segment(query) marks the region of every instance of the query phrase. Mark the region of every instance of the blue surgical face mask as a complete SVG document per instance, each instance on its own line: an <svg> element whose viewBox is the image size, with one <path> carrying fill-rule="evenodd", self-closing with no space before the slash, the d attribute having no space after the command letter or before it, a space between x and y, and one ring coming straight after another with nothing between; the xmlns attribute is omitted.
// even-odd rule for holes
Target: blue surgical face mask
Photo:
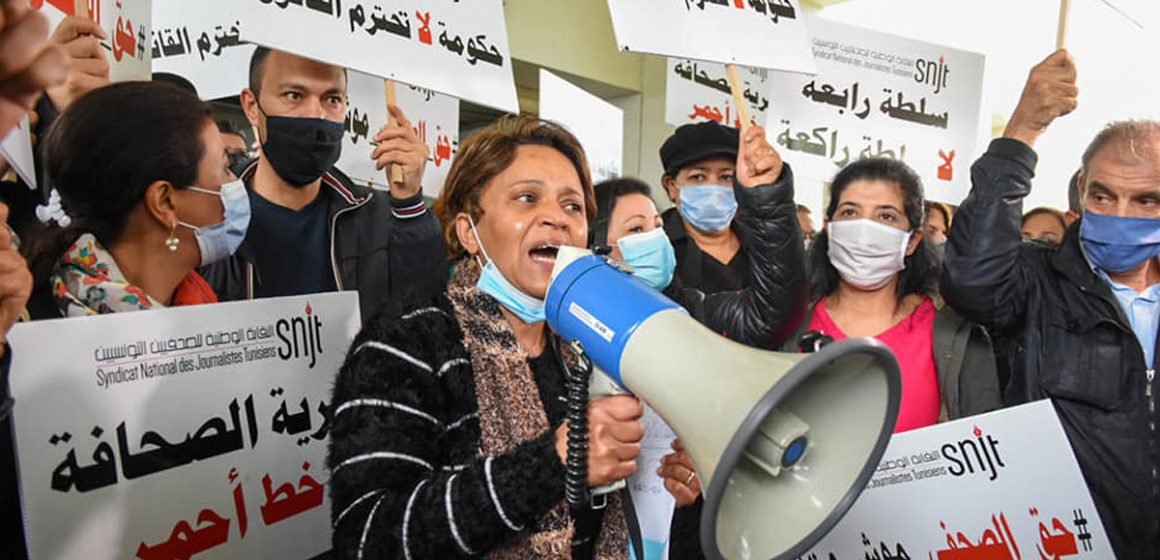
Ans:
<svg viewBox="0 0 1160 560"><path fill-rule="evenodd" d="M491 296L502 306L528 324L546 321L545 301L533 297L523 292L510 283L496 266L494 262L488 255L477 232L473 219L469 215L469 222L480 249L487 261L486 265L481 262L479 256L475 257L481 268L481 275L475 286L481 291Z"/></svg>
<svg viewBox="0 0 1160 560"><path fill-rule="evenodd" d="M199 227L179 221L178 224L193 230L200 250L202 266L224 259L235 253L245 238L251 215L248 196L241 179L222 185L220 192L194 187L187 187L191 191L221 197L225 211L223 221L212 225Z"/></svg>
<svg viewBox="0 0 1160 560"><path fill-rule="evenodd" d="M634 269L634 276L646 284L658 290L664 290L671 282L676 266L675 252L670 240L661 227L651 231L632 235L621 238L617 242L622 254L624 261Z"/></svg>
<svg viewBox="0 0 1160 560"><path fill-rule="evenodd" d="M1160 219L1123 217L1086 212L1081 219L1080 236L1087 256L1093 265L1107 272L1118 273L1134 269L1160 253Z"/></svg>
<svg viewBox="0 0 1160 560"><path fill-rule="evenodd" d="M732 188L719 185L698 185L681 187L679 191L678 207L680 213L692 226L701 231L712 233L724 232L730 225L737 210L737 204Z"/></svg>

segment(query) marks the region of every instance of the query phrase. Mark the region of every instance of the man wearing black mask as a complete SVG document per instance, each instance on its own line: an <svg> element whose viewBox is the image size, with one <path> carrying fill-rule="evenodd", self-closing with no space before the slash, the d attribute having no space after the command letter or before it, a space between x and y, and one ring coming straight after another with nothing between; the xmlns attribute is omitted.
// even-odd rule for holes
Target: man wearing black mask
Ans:
<svg viewBox="0 0 1160 560"><path fill-rule="evenodd" d="M229 121L218 121L217 125L222 137L230 170L236 177L240 177L252 159L251 151L247 141L242 133L238 130Z"/></svg>
<svg viewBox="0 0 1160 560"><path fill-rule="evenodd" d="M370 155L385 172L393 165L403 169L403 182L393 184L389 194L358 186L334 166L341 153L347 107L346 70L283 52L258 47L250 62L250 87L241 93L242 105L260 140L259 157L239 173L249 192L252 215L246 238L235 256L202 271L223 301L296 295L342 290L358 290L363 319L372 317L384 302L411 293L431 293L441 289L447 273L439 223L422 202L421 181L428 150L398 107L389 108L397 123L376 134L377 149Z"/></svg>

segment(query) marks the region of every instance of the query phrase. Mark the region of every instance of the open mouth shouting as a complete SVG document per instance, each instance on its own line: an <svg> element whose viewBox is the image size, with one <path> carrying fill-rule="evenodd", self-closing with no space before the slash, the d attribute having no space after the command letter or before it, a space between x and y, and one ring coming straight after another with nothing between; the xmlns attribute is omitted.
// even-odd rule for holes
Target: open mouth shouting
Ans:
<svg viewBox="0 0 1160 560"><path fill-rule="evenodd" d="M549 241L535 247L529 251L529 256L533 262L544 265L550 269L554 265L559 248L563 243L559 241Z"/></svg>

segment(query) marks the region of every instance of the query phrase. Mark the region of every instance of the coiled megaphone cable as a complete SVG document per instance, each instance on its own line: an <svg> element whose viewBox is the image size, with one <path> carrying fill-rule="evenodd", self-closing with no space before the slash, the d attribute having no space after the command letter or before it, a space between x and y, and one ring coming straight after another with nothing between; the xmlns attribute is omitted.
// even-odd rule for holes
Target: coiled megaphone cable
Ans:
<svg viewBox="0 0 1160 560"><path fill-rule="evenodd" d="M558 338L553 337L557 357L560 367L565 373L567 409L565 418L568 424L567 453L565 476L565 496L570 506L574 508L586 507L589 498L588 483L588 421L587 414L589 395L589 382L593 368L590 360L580 349L576 348L577 363L571 366L566 359Z"/></svg>

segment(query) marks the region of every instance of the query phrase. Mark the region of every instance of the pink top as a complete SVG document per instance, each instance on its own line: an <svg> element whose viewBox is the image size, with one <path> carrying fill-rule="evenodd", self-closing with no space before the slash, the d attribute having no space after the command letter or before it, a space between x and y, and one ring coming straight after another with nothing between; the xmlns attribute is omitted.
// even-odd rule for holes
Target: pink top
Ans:
<svg viewBox="0 0 1160 560"><path fill-rule="evenodd" d="M899 362L902 378L902 395L900 411L894 434L932 425L937 422L941 406L939 385L932 344L932 336L936 310L931 300L926 297L914 312L897 324L874 337L885 344L892 350ZM848 338L832 320L822 298L815 306L814 313L808 329L833 337L835 342Z"/></svg>

